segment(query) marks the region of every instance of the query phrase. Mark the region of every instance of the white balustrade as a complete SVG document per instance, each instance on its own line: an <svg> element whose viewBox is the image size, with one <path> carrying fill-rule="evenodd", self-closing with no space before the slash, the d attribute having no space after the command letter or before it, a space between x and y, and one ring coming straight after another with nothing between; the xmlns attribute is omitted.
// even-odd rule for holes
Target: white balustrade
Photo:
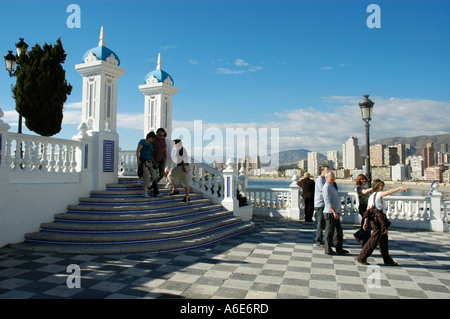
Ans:
<svg viewBox="0 0 450 319"><path fill-rule="evenodd" d="M207 165L203 163L194 163L196 162L190 164L190 176L191 186L198 191L202 192L206 197L213 199L216 203L220 203L224 198L224 194L223 192L224 188L223 173L218 170Z"/></svg>
<svg viewBox="0 0 450 319"><path fill-rule="evenodd" d="M137 176L137 160L136 151L120 151L119 154L119 176Z"/></svg>
<svg viewBox="0 0 450 319"><path fill-rule="evenodd" d="M81 147L82 143L78 141L68 140L14 133L6 133L4 136L6 140L6 149L4 154L5 160L3 166L11 169L17 172L39 172L44 173L48 172L71 173L81 171L81 163L77 163L77 158L83 158L77 154L82 152Z"/></svg>
<svg viewBox="0 0 450 319"><path fill-rule="evenodd" d="M440 230L448 231L450 205L450 201L441 202L439 192L434 197L434 205L442 207L433 210L431 196L388 196L384 198L385 213L391 222L393 227L417 229ZM254 215L267 216L271 217L299 219L304 206L300 188L294 187L295 181L288 188L262 188L248 187L248 181L242 169L238 178L236 177L237 189L247 198L247 202L252 206ZM217 203L221 203L224 199L224 176L222 172L203 163L192 163L190 170L191 187L200 192L206 197L212 199ZM338 192L341 199L341 219L342 223L359 224L360 216L356 205L357 194L353 192ZM137 161L134 151L121 151L119 155L120 161L119 175L136 175Z"/></svg>

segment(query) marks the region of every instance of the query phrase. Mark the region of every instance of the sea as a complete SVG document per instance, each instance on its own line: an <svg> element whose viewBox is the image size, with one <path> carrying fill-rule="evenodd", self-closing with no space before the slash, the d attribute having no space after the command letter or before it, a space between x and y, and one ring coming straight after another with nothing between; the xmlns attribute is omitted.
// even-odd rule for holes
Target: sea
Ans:
<svg viewBox="0 0 450 319"><path fill-rule="evenodd" d="M248 183L248 187L263 188L288 188L292 181L284 179L253 179L249 178ZM408 192L404 192L400 191L395 193L394 196L427 196L429 191L430 190L409 189ZM354 192L356 187L356 183L350 183L346 182L344 183L340 183L337 180L338 189L339 191L348 192ZM386 184L385 189L386 190L390 189L390 185ZM448 197L450 194L443 193L444 197Z"/></svg>

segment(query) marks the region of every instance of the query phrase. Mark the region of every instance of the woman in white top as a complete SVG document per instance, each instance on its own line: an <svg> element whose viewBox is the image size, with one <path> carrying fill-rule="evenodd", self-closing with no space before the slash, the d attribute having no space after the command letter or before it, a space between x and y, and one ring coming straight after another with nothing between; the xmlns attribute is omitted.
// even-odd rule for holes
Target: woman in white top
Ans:
<svg viewBox="0 0 450 319"><path fill-rule="evenodd" d="M368 266L367 259L372 253L375 248L379 245L380 252L383 258L384 264L388 266L397 266L398 264L393 260L389 254L388 245L388 237L387 230L390 224L385 215L383 205L382 199L387 196L395 193L400 190L405 192L409 189L406 187L400 187L384 191L384 182L378 179L372 183L374 193L368 198L368 206L369 210L366 212L365 221L363 228L367 230L368 224L368 220L371 218L372 234L369 240L358 255L357 262ZM371 208L378 210L375 212L376 220L368 216Z"/></svg>

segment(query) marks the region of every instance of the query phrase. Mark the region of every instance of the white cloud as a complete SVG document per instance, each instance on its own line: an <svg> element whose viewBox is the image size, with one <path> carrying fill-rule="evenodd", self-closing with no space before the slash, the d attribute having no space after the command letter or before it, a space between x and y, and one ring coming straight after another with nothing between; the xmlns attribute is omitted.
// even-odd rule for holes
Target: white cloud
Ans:
<svg viewBox="0 0 450 319"><path fill-rule="evenodd" d="M234 63L224 62L227 66L227 67L217 67L216 72L217 70L217 74L231 75L236 74L244 74L250 72L257 72L262 70L263 68L260 66L252 66L247 62L242 59L236 59ZM237 67L238 68L231 68L227 65L233 65ZM222 60L218 59L215 60L218 62L223 62Z"/></svg>
<svg viewBox="0 0 450 319"><path fill-rule="evenodd" d="M197 65L198 63L198 61L191 59L189 59L188 62L193 65Z"/></svg>
<svg viewBox="0 0 450 319"><path fill-rule="evenodd" d="M332 96L321 98L326 108L300 107L272 113L272 119L264 122L235 122L222 123L218 122L202 123L202 130L220 131L225 135L227 128L245 130L252 127L257 130L264 129L278 128L280 137L279 142L280 151L303 148L313 151L325 152L329 150L336 150L341 151L343 143L351 136L357 136L360 146L365 145L365 129L358 103L364 98L361 96ZM421 99L369 96L374 103L373 118L371 122L371 141L391 137L409 137L427 135L450 134L450 127L449 102ZM142 136L144 113L118 113L118 129L126 129L130 137L121 134L121 145L130 145L134 148L135 140ZM63 125L72 124L78 125L81 120L81 102L65 104ZM17 127L18 115L15 110L4 111L4 116L0 119L13 127ZM184 129L189 132L194 132L194 121L173 121L173 128ZM205 149L210 153L219 144L213 143L207 143L209 148ZM223 152L226 153L225 146Z"/></svg>
<svg viewBox="0 0 450 319"><path fill-rule="evenodd" d="M237 66L249 66L249 63L246 62L242 59L237 59L234 64Z"/></svg>
<svg viewBox="0 0 450 319"><path fill-rule="evenodd" d="M358 103L364 98L353 96L333 96L322 99L332 105L326 110L320 110L312 107L287 110L274 113L274 120L265 122L235 123L203 123L203 129L216 128L225 132L227 128L254 128L258 130L262 128L278 128L280 136L280 150L298 149L302 148L314 151L325 152L329 150L336 150L341 151L342 145L351 136L357 136L360 146L365 145L365 125L361 117L360 109ZM450 134L448 109L450 109L450 103L441 101L398 98L369 97L375 102L371 127L371 141L391 137L410 137L424 135ZM193 130L193 122L175 121L173 127L183 127L189 130Z"/></svg>
<svg viewBox="0 0 450 319"><path fill-rule="evenodd" d="M330 66L324 66L326 67L321 67L320 70L330 70L334 68Z"/></svg>
<svg viewBox="0 0 450 319"><path fill-rule="evenodd" d="M163 50L173 49L178 47L178 45L164 45L166 46L161 46L160 49Z"/></svg>

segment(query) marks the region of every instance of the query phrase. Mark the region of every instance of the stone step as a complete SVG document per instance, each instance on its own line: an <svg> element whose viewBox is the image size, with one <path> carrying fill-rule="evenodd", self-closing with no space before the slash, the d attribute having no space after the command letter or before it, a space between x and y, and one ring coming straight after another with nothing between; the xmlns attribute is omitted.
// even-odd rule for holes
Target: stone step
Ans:
<svg viewBox="0 0 450 319"><path fill-rule="evenodd" d="M236 226L242 221L238 218L222 218L195 225L192 225L187 228L147 232L100 233L94 234L75 232L70 233L44 232L29 233L25 235L26 240L29 242L67 245L76 244L95 245L112 244L116 245L127 244L138 244L163 241L168 241L185 239L197 235L210 232L218 229L235 225Z"/></svg>
<svg viewBox="0 0 450 319"><path fill-rule="evenodd" d="M78 233L94 233L92 234L103 233L148 232L179 228L182 227L188 227L197 223L206 222L215 219L228 217L232 217L233 213L229 211L219 210L213 211L208 210L197 213L194 213L165 220L140 219L125 220L104 221L100 220L86 222L85 220L68 220L56 219L55 222L49 223L43 223L41 226L41 230L45 232Z"/></svg>
<svg viewBox="0 0 450 319"><path fill-rule="evenodd" d="M18 244L10 245L19 249L23 249L40 252L47 252L71 254L90 254L94 255L115 254L146 253L159 253L185 250L199 248L211 245L233 237L241 235L250 232L254 230L254 224L251 222L242 222L237 226L218 229L212 232L174 241L139 244L103 245L79 245L75 244L69 245L47 244L39 244L27 242Z"/></svg>
<svg viewBox="0 0 450 319"><path fill-rule="evenodd" d="M177 199L181 201L185 197L182 193L180 195L176 195L144 198L142 197L132 197L128 198L120 197L112 197L114 198L104 197L99 198L93 197L85 197L79 199L79 205L87 205L110 206L116 206L145 205L156 203L172 202L172 201ZM202 198L200 194L190 194L190 199L191 201Z"/></svg>
<svg viewBox="0 0 450 319"><path fill-rule="evenodd" d="M233 216L233 212L226 210L222 205L216 204L210 199L204 199L200 193L190 192L191 203L185 203L181 201L185 197L184 190L180 187L180 195L168 195L171 189L159 188L162 196L156 197L142 198L142 182L138 178L119 178L119 183L108 184L105 191L91 191L89 197L80 198L78 205L68 205L66 213L56 214L54 222L41 224L41 232L30 233L25 235L26 242L16 245L24 249L29 249L37 251L51 251L63 253L91 253L100 254L174 251L194 248L212 244L253 230L254 224L250 222L244 222L239 218Z"/></svg>
<svg viewBox="0 0 450 319"><path fill-rule="evenodd" d="M190 203L182 202L180 198L176 200L168 201L157 201L145 203L141 203L140 205L130 205L124 206L118 205L114 206L98 205L91 205L87 204L79 205L70 205L66 208L68 213L105 214L114 214L118 213L129 214L154 213L163 210L169 210L167 211L175 210L181 208L197 207L208 204L212 205L212 201L209 199L192 199Z"/></svg>
<svg viewBox="0 0 450 319"><path fill-rule="evenodd" d="M130 222L149 221L168 220L173 219L187 215L197 214L206 211L221 211L225 209L220 205L213 205L210 203L192 203L188 205L183 205L171 206L163 208L151 208L147 210L119 210L115 207L116 211L92 210L72 210L66 213L56 214L55 221L74 222L108 222L125 221Z"/></svg>

